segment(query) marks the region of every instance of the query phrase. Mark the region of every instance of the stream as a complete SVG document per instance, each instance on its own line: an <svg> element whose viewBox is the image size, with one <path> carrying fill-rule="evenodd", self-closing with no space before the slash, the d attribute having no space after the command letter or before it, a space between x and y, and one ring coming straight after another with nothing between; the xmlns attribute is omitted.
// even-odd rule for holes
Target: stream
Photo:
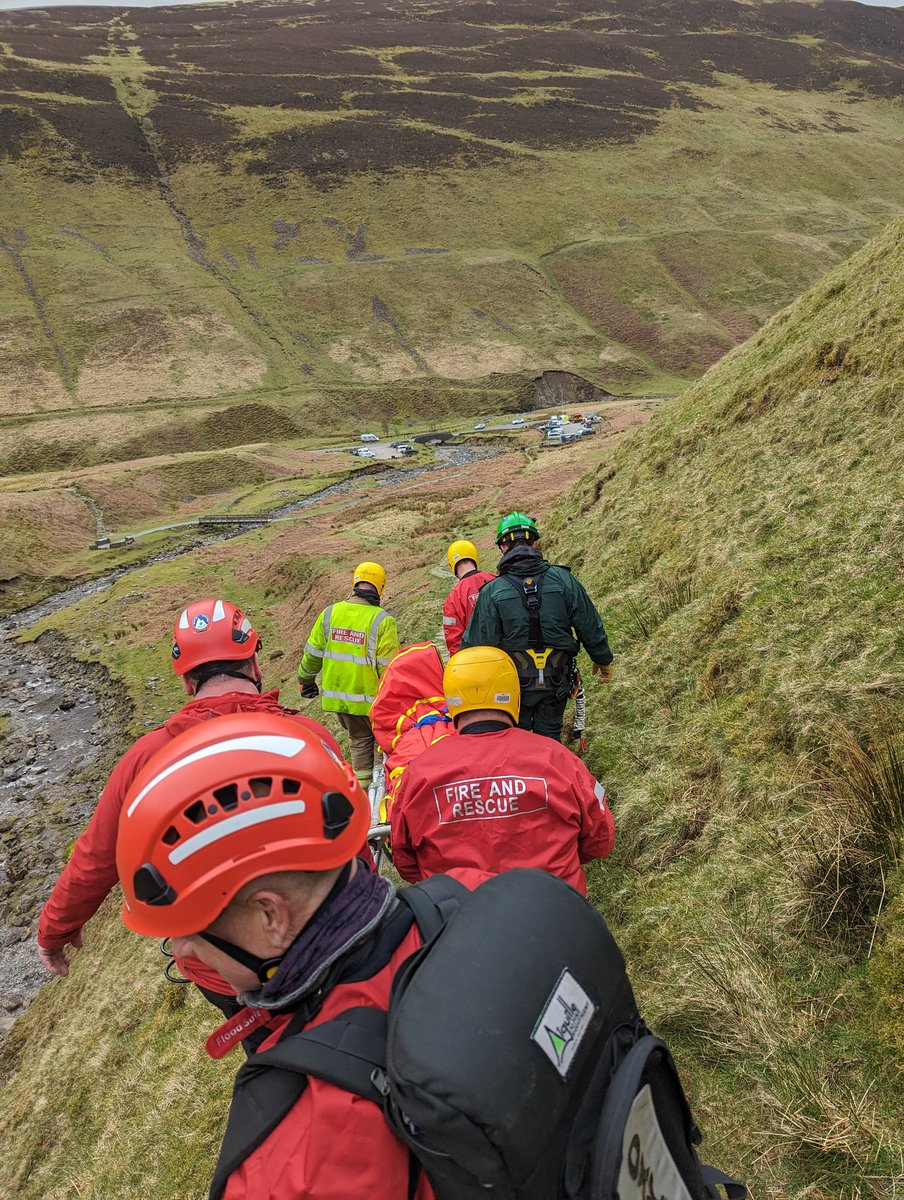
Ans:
<svg viewBox="0 0 904 1200"><path fill-rule="evenodd" d="M228 528L196 538L128 566L114 567L106 573L64 589L27 608L0 619L0 1041L34 995L50 978L36 956L34 936L41 907L57 878L66 847L85 824L99 793L101 782L129 744L124 731L130 717L121 691L100 665L79 663L69 651L65 637L49 631L33 642L19 645L14 636L83 598L104 592L120 579L151 564L166 561L248 532L241 528ZM343 480L266 514L274 521L288 520L299 512L333 498L354 505L365 481L380 487L405 486L430 473L464 465L504 452L501 446L437 446L437 463L425 467L393 469Z"/></svg>

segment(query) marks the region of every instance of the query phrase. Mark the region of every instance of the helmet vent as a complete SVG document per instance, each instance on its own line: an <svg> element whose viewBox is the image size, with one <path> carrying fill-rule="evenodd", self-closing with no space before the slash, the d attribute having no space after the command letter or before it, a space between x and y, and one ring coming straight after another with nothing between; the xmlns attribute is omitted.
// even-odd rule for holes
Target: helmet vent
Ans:
<svg viewBox="0 0 904 1200"><path fill-rule="evenodd" d="M260 777L249 780L249 786L253 795L257 798L265 798L271 794L273 780L269 777Z"/></svg>
<svg viewBox="0 0 904 1200"><path fill-rule="evenodd" d="M173 826L170 826L162 836L162 841L167 845L175 845L180 839L181 835L177 829Z"/></svg>
<svg viewBox="0 0 904 1200"><path fill-rule="evenodd" d="M354 807L348 798L340 792L332 791L323 794L322 799L323 825L323 834L326 839L332 840L339 836L347 827L354 813Z"/></svg>
<svg viewBox="0 0 904 1200"><path fill-rule="evenodd" d="M282 784L282 791L284 795L297 795L301 788L300 781L293 779L283 779Z"/></svg>
<svg viewBox="0 0 904 1200"><path fill-rule="evenodd" d="M232 811L238 807L238 789L236 783L232 783L214 790L213 794L221 806L224 811Z"/></svg>
<svg viewBox="0 0 904 1200"><path fill-rule="evenodd" d="M207 817L206 807L202 801L197 801L184 810L184 816L191 822L198 825L204 822Z"/></svg>

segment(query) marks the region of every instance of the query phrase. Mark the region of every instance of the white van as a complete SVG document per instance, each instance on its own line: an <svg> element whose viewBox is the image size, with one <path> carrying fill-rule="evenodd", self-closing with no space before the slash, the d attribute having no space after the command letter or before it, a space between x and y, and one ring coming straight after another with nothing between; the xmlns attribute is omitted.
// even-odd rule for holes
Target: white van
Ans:
<svg viewBox="0 0 904 1200"><path fill-rule="evenodd" d="M379 437L372 433L364 433L360 435L360 440L363 442L379 442Z"/></svg>

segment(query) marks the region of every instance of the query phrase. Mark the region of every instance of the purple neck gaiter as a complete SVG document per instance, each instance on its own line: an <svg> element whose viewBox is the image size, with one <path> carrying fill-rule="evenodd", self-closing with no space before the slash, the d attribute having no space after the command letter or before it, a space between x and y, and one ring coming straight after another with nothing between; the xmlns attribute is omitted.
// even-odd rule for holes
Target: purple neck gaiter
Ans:
<svg viewBox="0 0 904 1200"><path fill-rule="evenodd" d="M364 861L358 861L355 872L344 888L327 898L289 947L274 977L258 990L240 995L241 1003L258 1008L273 1009L287 1008L314 991L334 962L365 939L378 924L395 898L396 889L389 880L371 870Z"/></svg>

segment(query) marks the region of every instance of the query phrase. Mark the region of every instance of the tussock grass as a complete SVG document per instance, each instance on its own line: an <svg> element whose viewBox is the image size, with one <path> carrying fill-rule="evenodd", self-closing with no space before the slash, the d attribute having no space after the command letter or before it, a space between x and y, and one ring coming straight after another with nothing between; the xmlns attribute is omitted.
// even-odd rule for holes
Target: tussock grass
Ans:
<svg viewBox="0 0 904 1200"><path fill-rule="evenodd" d="M727 1165L752 1178L760 1195L889 1197L904 1188L900 1085L903 1063L904 973L901 942L904 655L900 631L904 442L904 222L898 222L733 352L583 481L557 508L554 549L587 580L608 619L616 655L614 683L605 693L591 682L588 706L592 765L609 786L618 832L614 863L593 871L593 893L624 946L642 1004L699 1087L695 1099Z"/></svg>

